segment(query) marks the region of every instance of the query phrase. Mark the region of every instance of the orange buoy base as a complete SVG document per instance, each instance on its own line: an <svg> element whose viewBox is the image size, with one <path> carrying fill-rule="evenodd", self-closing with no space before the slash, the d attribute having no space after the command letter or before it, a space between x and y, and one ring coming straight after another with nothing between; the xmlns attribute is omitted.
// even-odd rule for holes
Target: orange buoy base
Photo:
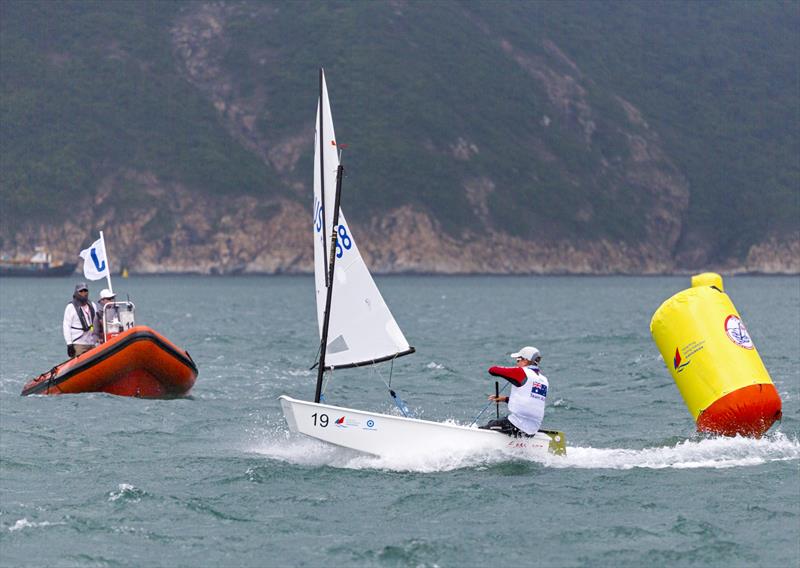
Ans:
<svg viewBox="0 0 800 568"><path fill-rule="evenodd" d="M198 373L197 367L189 354L149 327L136 326L79 356L64 362L26 384L22 392L23 396L38 394L56 395L89 392L102 392L116 395L149 398L185 396L194 384Z"/></svg>
<svg viewBox="0 0 800 568"><path fill-rule="evenodd" d="M698 431L728 436L740 435L760 438L773 425L776 420L780 420L782 413L781 400L774 385L770 383L746 386L729 393L716 401L700 413L696 422Z"/></svg>

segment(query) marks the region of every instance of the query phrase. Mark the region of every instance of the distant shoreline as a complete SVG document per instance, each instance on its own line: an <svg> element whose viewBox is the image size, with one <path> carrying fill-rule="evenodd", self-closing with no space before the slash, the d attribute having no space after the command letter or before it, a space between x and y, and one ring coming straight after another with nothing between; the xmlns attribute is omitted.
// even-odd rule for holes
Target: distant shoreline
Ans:
<svg viewBox="0 0 800 568"><path fill-rule="evenodd" d="M516 278L543 277L543 278L560 277L594 278L603 277L617 278L622 277L642 277L647 278L670 277L684 277L691 276L705 272L716 272L725 277L800 277L800 272L784 273L778 273L750 271L697 270L664 273L589 273L554 272L542 273L500 273L480 272L458 273L408 271L398 272L374 272L373 276L386 277L418 276L447 278L460 277L493 277ZM308 277L313 276L313 272L249 272L227 273L206 273L186 271L178 272L129 272L129 277L161 278L174 276L187 277L232 278L281 277ZM48 276L34 275L0 275L0 279L53 279L64 278L68 279L83 278L80 272L69 275ZM122 279L121 274L114 274L113 278Z"/></svg>

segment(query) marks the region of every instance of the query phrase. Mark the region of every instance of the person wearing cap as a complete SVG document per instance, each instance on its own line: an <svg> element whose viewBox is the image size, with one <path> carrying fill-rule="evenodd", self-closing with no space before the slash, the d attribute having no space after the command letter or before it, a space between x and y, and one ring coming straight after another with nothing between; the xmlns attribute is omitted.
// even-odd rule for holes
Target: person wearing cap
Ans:
<svg viewBox="0 0 800 568"><path fill-rule="evenodd" d="M491 421L482 428L495 430L514 436L532 436L538 431L543 419L549 383L539 368L541 357L539 350L532 346L526 346L510 356L516 360L516 367L507 367L493 366L488 371L491 375L503 378L511 383L511 391L509 396L502 396L490 395L488 400L508 403L509 415L501 419Z"/></svg>
<svg viewBox="0 0 800 568"><path fill-rule="evenodd" d="M103 319L104 309L107 304L115 300L115 294L109 289L102 289L99 295L98 308L95 314L94 321L94 326L96 338L96 342L99 344L105 342L105 337Z"/></svg>
<svg viewBox="0 0 800 568"><path fill-rule="evenodd" d="M65 308L62 327L63 336L67 346L67 353L70 358L78 356L94 347L96 343L93 326L96 311L96 306L89 299L89 293L88 286L84 283L80 283L75 286L72 300Z"/></svg>

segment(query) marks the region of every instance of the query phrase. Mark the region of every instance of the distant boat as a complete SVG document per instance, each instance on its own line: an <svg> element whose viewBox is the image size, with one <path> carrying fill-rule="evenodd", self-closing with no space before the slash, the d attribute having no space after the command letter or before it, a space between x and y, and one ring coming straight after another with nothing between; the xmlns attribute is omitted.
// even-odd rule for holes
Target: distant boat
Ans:
<svg viewBox="0 0 800 568"><path fill-rule="evenodd" d="M61 363L27 383L23 388L22 395L52 395L100 392L122 396L149 398L165 398L185 396L195 383L198 372L197 366L187 351L179 347L151 328L135 325L133 302L110 302L104 306L104 342L85 353Z"/></svg>
<svg viewBox="0 0 800 568"><path fill-rule="evenodd" d="M25 385L21 395L52 395L100 392L122 396L146 398L164 398L185 396L194 384L198 373L196 365L187 352L181 349L147 326L139 326L130 329L105 343L85 353L58 365Z"/></svg>
<svg viewBox="0 0 800 568"><path fill-rule="evenodd" d="M281 396L279 400L290 430L336 445L379 456L446 451L464 445L477 449L521 449L534 454L566 454L566 442L563 432L541 430L533 436L515 438L495 431L407 417L407 410L390 387L390 392L404 416L389 415L321 403L324 371L365 366L393 360L416 351L407 342L364 263L352 234L339 207L343 169L334 132L324 74L320 69L320 89L317 117L314 169L314 230L316 301L321 340L315 401L307 401Z"/></svg>
<svg viewBox="0 0 800 568"><path fill-rule="evenodd" d="M52 255L45 249L41 247L37 247L35 253L29 257L18 257L10 258L5 255L0 256L0 276L31 276L35 277L52 276L66 276L71 274L75 271L76 263L66 263L52 260Z"/></svg>

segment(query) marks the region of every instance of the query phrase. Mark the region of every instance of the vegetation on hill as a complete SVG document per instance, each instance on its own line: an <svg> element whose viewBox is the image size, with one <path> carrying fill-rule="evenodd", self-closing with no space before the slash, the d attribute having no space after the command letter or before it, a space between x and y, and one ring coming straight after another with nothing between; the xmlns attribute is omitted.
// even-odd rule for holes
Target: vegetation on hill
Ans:
<svg viewBox="0 0 800 568"><path fill-rule="evenodd" d="M519 25L528 12L519 3L491 12L505 29L514 30L520 43L546 35L562 46L599 87L618 91L642 110L649 123L660 133L669 154L689 179L691 195L684 238L688 247L700 239L715 242L721 254L743 255L749 243L768 236L800 229L800 138L797 126L800 122L800 5L796 2L771 2L747 3L710 0L701 2L554 2L541 6L537 17L528 21L530 32ZM473 8L489 11L486 4L476 3Z"/></svg>
<svg viewBox="0 0 800 568"><path fill-rule="evenodd" d="M280 168L241 142L210 99L187 75L176 53L172 32L176 22L203 4L150 1L82 2L3 2L0 6L0 205L4 223L58 222L71 207L89 205L102 179L122 170L148 172L203 193L299 196L292 187L310 182L317 66L326 66L338 139L349 146L344 158L348 173L345 209L351 219L368 219L389 207L411 204L432 213L451 233L488 223L465 195L465 185L482 179L491 186L485 205L490 224L526 238L592 240L603 238L634 242L648 237L647 212L653 205L623 173L631 159L630 137L654 132L671 164L688 180L690 199L677 249L705 245L713 259L744 255L752 242L798 230L800 171L798 67L800 9L795 2L441 2L226 2L224 34L208 60L223 71L224 88L243 100L257 101L254 134L267 144L307 133L308 141L291 168ZM523 69L520 58L546 61L557 71L577 77L592 113L583 123L569 99L559 108L546 84ZM630 122L619 99L630 102L641 111L646 127Z"/></svg>
<svg viewBox="0 0 800 568"><path fill-rule="evenodd" d="M171 2L3 2L0 17L0 124L0 201L4 222L18 222L20 218L58 223L70 207L89 205L102 177L122 169L150 171L167 180L177 180L200 190L228 192L257 192L275 179L267 167L229 137L217 119L213 107L175 71L168 31L179 6Z"/></svg>

